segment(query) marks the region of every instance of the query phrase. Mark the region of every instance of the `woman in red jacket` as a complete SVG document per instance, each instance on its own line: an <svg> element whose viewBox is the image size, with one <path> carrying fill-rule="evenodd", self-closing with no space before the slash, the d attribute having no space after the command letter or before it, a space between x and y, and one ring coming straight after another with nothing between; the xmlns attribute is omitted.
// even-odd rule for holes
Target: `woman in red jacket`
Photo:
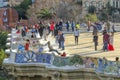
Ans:
<svg viewBox="0 0 120 80"><path fill-rule="evenodd" d="M50 32L48 33L52 32L52 36L54 32L54 27L55 25L53 21L50 25Z"/></svg>

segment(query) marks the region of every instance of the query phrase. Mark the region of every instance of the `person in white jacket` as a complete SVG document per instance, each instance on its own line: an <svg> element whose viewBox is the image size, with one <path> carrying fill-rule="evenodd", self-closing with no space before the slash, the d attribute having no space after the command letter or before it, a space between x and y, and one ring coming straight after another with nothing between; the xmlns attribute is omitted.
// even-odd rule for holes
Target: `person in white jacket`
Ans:
<svg viewBox="0 0 120 80"><path fill-rule="evenodd" d="M79 42L78 38L79 40L79 35L80 33L78 29L76 28L74 31L75 43L76 44L78 45L78 40Z"/></svg>

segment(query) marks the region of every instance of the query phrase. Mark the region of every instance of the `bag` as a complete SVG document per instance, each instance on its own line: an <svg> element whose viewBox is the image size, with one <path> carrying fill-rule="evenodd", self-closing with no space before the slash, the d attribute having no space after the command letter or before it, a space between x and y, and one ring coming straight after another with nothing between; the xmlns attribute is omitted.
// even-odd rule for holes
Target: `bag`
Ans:
<svg viewBox="0 0 120 80"><path fill-rule="evenodd" d="M114 49L113 45L109 44L108 45L108 50L110 51L114 51Z"/></svg>

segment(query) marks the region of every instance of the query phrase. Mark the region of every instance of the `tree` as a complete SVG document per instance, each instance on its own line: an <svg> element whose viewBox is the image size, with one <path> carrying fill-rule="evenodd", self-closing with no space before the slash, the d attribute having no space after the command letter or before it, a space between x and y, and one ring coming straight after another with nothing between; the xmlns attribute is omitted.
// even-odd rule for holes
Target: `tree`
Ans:
<svg viewBox="0 0 120 80"><path fill-rule="evenodd" d="M100 21L108 21L108 14L107 16L106 12L102 11L99 18Z"/></svg>
<svg viewBox="0 0 120 80"><path fill-rule="evenodd" d="M35 14L37 14L37 18L42 19L52 19L54 17L55 13L51 13L49 9L41 9L41 11L37 13Z"/></svg>
<svg viewBox="0 0 120 80"><path fill-rule="evenodd" d="M2 64L3 60L6 56L4 52L4 51L6 48L5 44L6 45L7 36L7 32L0 32L0 66Z"/></svg>
<svg viewBox="0 0 120 80"><path fill-rule="evenodd" d="M0 52L0 67L2 65L4 58L6 58L7 57L3 49L1 49Z"/></svg>
<svg viewBox="0 0 120 80"><path fill-rule="evenodd" d="M27 19L26 12L27 14L27 10L28 10L30 5L32 5L32 0L24 0L24 1L20 3L20 4L13 7L14 8L17 10L19 17L19 19L23 18L21 19Z"/></svg>
<svg viewBox="0 0 120 80"><path fill-rule="evenodd" d="M6 49L6 45L5 47L7 40L6 42L7 38L7 32L0 32L0 51L1 49L5 50Z"/></svg>
<svg viewBox="0 0 120 80"><path fill-rule="evenodd" d="M92 5L88 7L88 13L93 14L95 13L96 9L96 7Z"/></svg>
<svg viewBox="0 0 120 80"><path fill-rule="evenodd" d="M114 14L117 10L118 12L118 9L112 6L108 3L107 2L106 7L103 7L99 12L99 18L98 16L99 20L103 21L107 21L111 19L110 18L114 17Z"/></svg>
<svg viewBox="0 0 120 80"><path fill-rule="evenodd" d="M85 17L85 19L86 21L91 20L93 22L99 21L98 20L97 15L95 14L87 14Z"/></svg>

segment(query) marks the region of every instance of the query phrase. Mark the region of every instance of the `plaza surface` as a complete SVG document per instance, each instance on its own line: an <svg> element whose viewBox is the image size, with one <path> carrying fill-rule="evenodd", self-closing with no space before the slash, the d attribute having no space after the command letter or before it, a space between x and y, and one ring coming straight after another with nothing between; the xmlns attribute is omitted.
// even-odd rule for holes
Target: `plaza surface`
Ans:
<svg viewBox="0 0 120 80"><path fill-rule="evenodd" d="M92 32L87 32L85 33L80 33L79 40L79 44L77 45L75 45L74 37L73 34L65 34L66 39L65 44L65 51L66 53L71 55L76 54L83 56L98 57L102 58L105 57L109 60L115 61L115 57L120 57L120 44L119 46L120 40L119 41L120 37L119 39L120 36L120 32L116 32L114 35L114 46L115 50L113 51L105 51L105 53L102 49L103 45L103 40L102 40L103 38L102 33L99 33L98 48L98 49L96 52L94 49L94 44L92 38L93 40Z"/></svg>

